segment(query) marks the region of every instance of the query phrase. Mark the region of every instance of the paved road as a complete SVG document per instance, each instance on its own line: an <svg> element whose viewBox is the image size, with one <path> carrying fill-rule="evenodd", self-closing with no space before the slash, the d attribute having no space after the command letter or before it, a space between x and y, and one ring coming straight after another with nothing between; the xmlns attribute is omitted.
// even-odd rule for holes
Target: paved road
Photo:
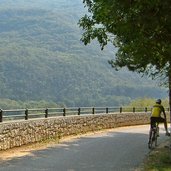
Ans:
<svg viewBox="0 0 171 171"><path fill-rule="evenodd" d="M57 145L49 148L36 151L31 151L32 155L28 155L26 156L13 158L7 161L0 161L0 171L133 171L141 164L143 160L149 152L147 146L148 136L148 132L149 126L136 126L134 127L129 127L114 129L104 133L105 132L91 135L87 135L83 137L76 139L72 139L72 141L67 141ZM160 143L166 139L163 133L163 129L159 129L162 134L160 137Z"/></svg>

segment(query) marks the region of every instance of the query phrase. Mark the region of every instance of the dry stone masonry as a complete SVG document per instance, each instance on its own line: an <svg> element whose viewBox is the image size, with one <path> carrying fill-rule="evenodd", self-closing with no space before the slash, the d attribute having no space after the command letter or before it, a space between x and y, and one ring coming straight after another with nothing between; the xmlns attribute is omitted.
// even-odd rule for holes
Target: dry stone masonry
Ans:
<svg viewBox="0 0 171 171"><path fill-rule="evenodd" d="M39 142L51 138L60 138L72 135L84 134L84 133L96 131L104 129L109 129L124 126L130 126L135 125L148 124L150 115L147 113L125 113L119 114L104 114L73 116L58 117L54 118L49 118L20 121L6 122L0 123L0 150L4 150L12 148L17 147L31 143Z"/></svg>

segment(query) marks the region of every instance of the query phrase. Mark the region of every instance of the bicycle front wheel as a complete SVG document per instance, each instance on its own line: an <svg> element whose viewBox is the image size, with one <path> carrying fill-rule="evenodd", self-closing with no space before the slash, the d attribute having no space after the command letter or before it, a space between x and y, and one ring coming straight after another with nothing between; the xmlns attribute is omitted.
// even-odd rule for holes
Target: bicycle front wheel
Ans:
<svg viewBox="0 0 171 171"><path fill-rule="evenodd" d="M151 133L150 140L149 138L148 148L151 149L154 145L154 144L158 143L156 141L156 135L154 129Z"/></svg>

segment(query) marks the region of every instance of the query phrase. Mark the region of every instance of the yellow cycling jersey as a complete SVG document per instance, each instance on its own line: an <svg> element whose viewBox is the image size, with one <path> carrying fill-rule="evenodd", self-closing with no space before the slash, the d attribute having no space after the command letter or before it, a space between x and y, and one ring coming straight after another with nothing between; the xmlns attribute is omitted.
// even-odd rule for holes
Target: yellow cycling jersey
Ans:
<svg viewBox="0 0 171 171"><path fill-rule="evenodd" d="M160 117L162 112L164 111L164 109L162 105L160 104L156 104L153 106L152 113L152 117Z"/></svg>

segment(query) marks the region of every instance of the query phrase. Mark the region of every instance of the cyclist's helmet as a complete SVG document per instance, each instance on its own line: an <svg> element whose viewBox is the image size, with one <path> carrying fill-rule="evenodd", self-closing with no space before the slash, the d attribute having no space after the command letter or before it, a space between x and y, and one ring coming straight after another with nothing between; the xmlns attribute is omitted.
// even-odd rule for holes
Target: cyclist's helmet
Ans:
<svg viewBox="0 0 171 171"><path fill-rule="evenodd" d="M156 102L157 104L161 104L161 99L157 99Z"/></svg>

